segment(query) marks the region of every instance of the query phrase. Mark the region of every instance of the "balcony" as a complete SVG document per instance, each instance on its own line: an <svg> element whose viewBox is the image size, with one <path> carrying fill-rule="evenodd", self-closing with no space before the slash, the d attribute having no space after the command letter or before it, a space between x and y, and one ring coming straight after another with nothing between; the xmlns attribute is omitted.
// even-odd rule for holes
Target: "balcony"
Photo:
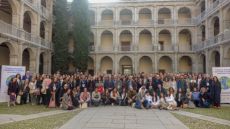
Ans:
<svg viewBox="0 0 230 129"><path fill-rule="evenodd" d="M138 26L153 26L154 25L154 21L152 20L139 20L137 23Z"/></svg>
<svg viewBox="0 0 230 129"><path fill-rule="evenodd" d="M117 25L123 26L126 26L135 25L135 22L131 20L126 20L128 21L119 21L118 20Z"/></svg>
<svg viewBox="0 0 230 129"><path fill-rule="evenodd" d="M211 14L217 11L219 7L223 6L224 5L228 5L226 4L230 3L230 0L216 0L215 2L211 4L208 8L199 15L196 17L197 24L199 24L207 17Z"/></svg>
<svg viewBox="0 0 230 129"><path fill-rule="evenodd" d="M131 45L121 45L123 46L119 46L119 51L132 51L132 49Z"/></svg>
<svg viewBox="0 0 230 129"><path fill-rule="evenodd" d="M173 25L174 23L173 19L158 19L158 22L157 20L158 25Z"/></svg>
<svg viewBox="0 0 230 129"><path fill-rule="evenodd" d="M230 39L230 30L229 30L225 31L225 32L218 35L214 37L210 38L207 40L205 40L205 41L198 44L193 45L193 51L201 51L208 48L218 45L225 43L229 43Z"/></svg>
<svg viewBox="0 0 230 129"><path fill-rule="evenodd" d="M156 51L165 51L163 52L168 51L176 51L177 50L177 46L172 44L167 45L165 44L163 45L158 45L158 50Z"/></svg>
<svg viewBox="0 0 230 129"><path fill-rule="evenodd" d="M103 20L99 22L98 26L114 26L114 21L112 20Z"/></svg>
<svg viewBox="0 0 230 129"><path fill-rule="evenodd" d="M51 18L52 20L52 15L50 15L48 9L45 7L41 5L39 5L36 3L35 3L31 0L23 0L23 2L35 11L36 11L45 18L47 19Z"/></svg>
<svg viewBox="0 0 230 129"><path fill-rule="evenodd" d="M195 25L196 21L195 23L195 19L189 18L181 18L176 20L177 25Z"/></svg>
<svg viewBox="0 0 230 129"><path fill-rule="evenodd" d="M0 20L0 33L8 37L15 39L20 40L28 44L29 45L30 45L43 48L48 49L52 49L52 43L49 42L44 39L43 39L39 36L34 35L25 31L14 26L6 23Z"/></svg>

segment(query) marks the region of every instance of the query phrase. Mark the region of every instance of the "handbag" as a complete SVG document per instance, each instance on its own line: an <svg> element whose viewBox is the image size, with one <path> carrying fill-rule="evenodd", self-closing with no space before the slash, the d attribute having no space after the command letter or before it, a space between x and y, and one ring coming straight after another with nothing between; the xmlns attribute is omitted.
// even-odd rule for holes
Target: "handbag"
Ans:
<svg viewBox="0 0 230 129"><path fill-rule="evenodd" d="M21 103L21 95L18 95L16 99L16 103L19 104Z"/></svg>
<svg viewBox="0 0 230 129"><path fill-rule="evenodd" d="M83 102L85 103L82 103L81 108L84 109L88 107L87 103Z"/></svg>

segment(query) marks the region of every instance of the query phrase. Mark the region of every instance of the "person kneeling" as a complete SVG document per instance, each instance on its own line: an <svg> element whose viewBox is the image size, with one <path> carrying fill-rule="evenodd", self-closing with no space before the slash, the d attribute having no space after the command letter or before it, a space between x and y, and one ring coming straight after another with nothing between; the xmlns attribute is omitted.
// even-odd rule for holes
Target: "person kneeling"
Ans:
<svg viewBox="0 0 230 129"><path fill-rule="evenodd" d="M89 106L90 100L90 94L87 90L87 88L84 88L84 91L81 93L80 98L80 102L81 106L79 107L83 108L87 108Z"/></svg>
<svg viewBox="0 0 230 129"><path fill-rule="evenodd" d="M146 109L152 108L152 102L153 104L152 100L152 97L148 91L147 91L145 95L144 106Z"/></svg>
<svg viewBox="0 0 230 129"><path fill-rule="evenodd" d="M62 109L67 110L72 110L73 108L72 99L71 95L71 91L69 88L66 93L65 92L62 98L61 105L62 105Z"/></svg>
<svg viewBox="0 0 230 129"><path fill-rule="evenodd" d="M101 101L101 95L98 91L98 88L96 88L94 92L92 94L92 102L94 106L99 106Z"/></svg>

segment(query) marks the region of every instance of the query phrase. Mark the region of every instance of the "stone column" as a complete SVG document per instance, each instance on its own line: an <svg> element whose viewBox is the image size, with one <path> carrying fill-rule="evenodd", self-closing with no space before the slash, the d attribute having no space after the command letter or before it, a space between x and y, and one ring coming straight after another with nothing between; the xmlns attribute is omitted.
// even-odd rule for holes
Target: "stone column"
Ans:
<svg viewBox="0 0 230 129"><path fill-rule="evenodd" d="M115 69L114 73L117 74L118 74L118 71L119 63L117 55L115 53L114 57L114 61ZM117 64L117 62L118 62L118 63Z"/></svg>
<svg viewBox="0 0 230 129"><path fill-rule="evenodd" d="M40 59L40 48L37 48L37 50L35 54L35 55L37 58L35 59L36 61L35 60L36 64L35 62L36 67L36 71L35 69L36 73L39 73L39 69ZM43 71L44 73L44 68ZM43 58L44 60L44 57ZM43 65L44 65L44 64L43 63Z"/></svg>
<svg viewBox="0 0 230 129"><path fill-rule="evenodd" d="M156 53L154 53L154 62L155 68L154 66L155 69L156 74L158 71L158 54Z"/></svg>
<svg viewBox="0 0 230 129"><path fill-rule="evenodd" d="M173 65L173 71L174 73L178 73L178 61L179 63L178 55L176 53L174 56L173 63L174 67Z"/></svg>
<svg viewBox="0 0 230 129"><path fill-rule="evenodd" d="M133 65L132 68L133 66L133 73L137 74L139 65L138 62L137 58L137 54L134 54L133 58L132 56L133 63L132 61Z"/></svg>
<svg viewBox="0 0 230 129"><path fill-rule="evenodd" d="M131 48L132 47L134 51L138 51L139 49L139 35L137 34L139 34L137 29L135 27L134 32L132 38L133 41L132 42Z"/></svg>
<svg viewBox="0 0 230 129"><path fill-rule="evenodd" d="M96 65L96 74L97 74L101 73L99 72L100 68L100 61L97 55L96 57L96 63L95 61Z"/></svg>
<svg viewBox="0 0 230 129"><path fill-rule="evenodd" d="M223 67L224 65L224 46L222 45L220 45L220 67Z"/></svg>
<svg viewBox="0 0 230 129"><path fill-rule="evenodd" d="M207 49L205 52L205 60L206 64L205 62L206 66L205 69L206 73L210 74L208 73L210 73L209 69L210 71L209 66L210 68L210 62L208 61L210 61L209 57L209 53Z"/></svg>

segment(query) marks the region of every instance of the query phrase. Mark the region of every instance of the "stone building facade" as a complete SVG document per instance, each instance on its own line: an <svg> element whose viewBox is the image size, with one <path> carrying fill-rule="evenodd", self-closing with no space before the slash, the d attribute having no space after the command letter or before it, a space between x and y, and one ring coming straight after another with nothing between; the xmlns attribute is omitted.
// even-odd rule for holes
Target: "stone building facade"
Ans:
<svg viewBox="0 0 230 129"><path fill-rule="evenodd" d="M34 73L51 73L51 66L52 46L52 42L51 44L52 38L53 4L53 0L0 0L0 65L26 66L26 70L28 70Z"/></svg>
<svg viewBox="0 0 230 129"><path fill-rule="evenodd" d="M118 0L115 2L90 3L91 32L90 37L90 54L88 66L88 72L93 74L104 73L123 73L127 74L143 72L147 73L164 72L195 72L197 73L202 72L211 73L211 67L220 67L230 66L230 0Z"/></svg>

